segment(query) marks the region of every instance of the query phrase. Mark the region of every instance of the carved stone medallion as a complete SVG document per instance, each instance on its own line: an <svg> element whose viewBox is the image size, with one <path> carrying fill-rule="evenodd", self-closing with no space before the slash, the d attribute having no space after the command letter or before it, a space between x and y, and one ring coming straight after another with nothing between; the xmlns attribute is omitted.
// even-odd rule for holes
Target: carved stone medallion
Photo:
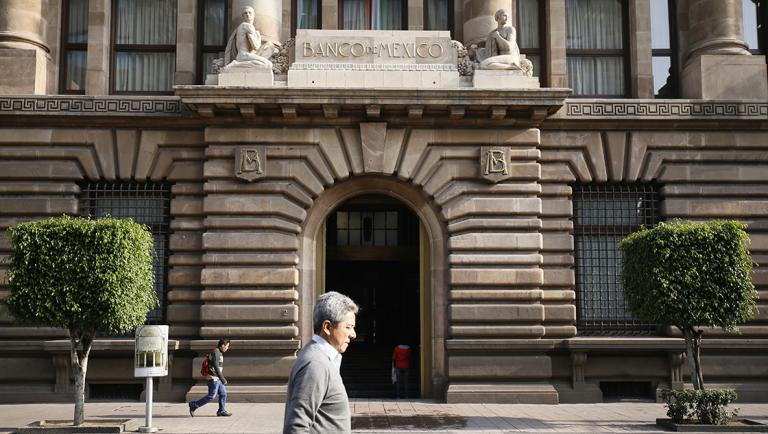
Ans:
<svg viewBox="0 0 768 434"><path fill-rule="evenodd" d="M235 176L240 179L250 182L262 177L266 176L266 165L267 161L266 150L264 146L242 146L235 149Z"/></svg>
<svg viewBox="0 0 768 434"><path fill-rule="evenodd" d="M480 176L494 184L510 177L510 151L508 147L489 146L485 146L480 148Z"/></svg>

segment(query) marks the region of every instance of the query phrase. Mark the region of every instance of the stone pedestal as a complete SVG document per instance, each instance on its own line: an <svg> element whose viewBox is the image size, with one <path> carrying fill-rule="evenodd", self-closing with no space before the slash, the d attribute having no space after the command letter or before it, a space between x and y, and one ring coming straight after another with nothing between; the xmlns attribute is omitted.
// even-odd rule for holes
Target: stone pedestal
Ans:
<svg viewBox="0 0 768 434"><path fill-rule="evenodd" d="M206 80L206 84L217 84L221 86L263 87L272 87L274 84L274 75L271 69L247 69L239 70L236 69L228 71L224 71L219 74L217 83L210 83Z"/></svg>
<svg viewBox="0 0 768 434"><path fill-rule="evenodd" d="M682 97L688 99L733 100L754 100L765 101L768 97L767 69L765 56L741 55L701 55L689 61L681 73Z"/></svg>
<svg viewBox="0 0 768 434"><path fill-rule="evenodd" d="M526 75L522 71L516 70L475 70L473 77L473 87L480 89L522 89L539 88L540 86L538 77L530 77Z"/></svg>
<svg viewBox="0 0 768 434"><path fill-rule="evenodd" d="M33 94L41 95L47 93L49 71L52 67L49 56L41 50L35 49L21 49L9 48L0 50L0 70L4 72L0 76L0 94L6 95Z"/></svg>

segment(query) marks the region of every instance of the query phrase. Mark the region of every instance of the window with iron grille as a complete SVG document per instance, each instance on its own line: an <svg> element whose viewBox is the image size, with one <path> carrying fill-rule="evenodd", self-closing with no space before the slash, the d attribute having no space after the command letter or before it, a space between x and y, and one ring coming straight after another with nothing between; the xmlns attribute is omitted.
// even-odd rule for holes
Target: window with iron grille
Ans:
<svg viewBox="0 0 768 434"><path fill-rule="evenodd" d="M580 334L647 334L655 330L655 325L644 323L633 316L626 307L621 279L623 258L618 245L623 238L642 227L653 227L659 220L659 195L655 186L647 184L576 184L573 189L577 308L577 326Z"/></svg>
<svg viewBox="0 0 768 434"><path fill-rule="evenodd" d="M98 218L109 216L116 218L130 218L139 223L147 225L152 233L157 256L153 265L155 278L155 290L160 304L157 308L150 311L147 317L147 324L164 324L167 286L166 282L168 255L168 243L170 212L170 184L165 183L111 182L94 182L81 185L80 208L80 215Z"/></svg>

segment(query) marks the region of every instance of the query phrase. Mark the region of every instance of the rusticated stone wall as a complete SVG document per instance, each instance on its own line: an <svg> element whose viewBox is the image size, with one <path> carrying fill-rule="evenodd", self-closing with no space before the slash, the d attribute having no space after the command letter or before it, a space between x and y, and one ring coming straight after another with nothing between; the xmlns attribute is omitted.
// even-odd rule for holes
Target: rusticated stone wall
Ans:
<svg viewBox="0 0 768 434"><path fill-rule="evenodd" d="M298 238L315 236L303 232L306 217L316 201L335 184L365 182L372 177L395 177L405 190L419 191L423 198L411 207L431 207L446 231L447 262L447 287L433 287L433 299L448 299L446 311L433 310L435 337L433 375L469 384L490 379L501 382L542 380L551 376L548 359L541 347L513 353L507 347L497 349L492 357L482 343L488 340L573 336L575 313L572 305L573 291L542 286L547 274L542 271L541 202L539 197L538 130L530 129L496 131L387 128L387 123L361 123L359 128L275 128L207 128L206 143L203 261L200 321L200 337L211 338L226 334L236 339L264 340L272 353L257 357L236 355L230 372L256 384L286 380L300 338L308 339L314 281L308 274L300 286L300 271L315 265L300 263L306 259ZM511 148L510 176L496 185L481 178L480 147L492 145ZM250 145L262 147L263 177L249 183L236 179L234 171L237 148ZM555 271L548 276L553 281L567 280L571 272ZM547 399L557 400L551 387Z"/></svg>
<svg viewBox="0 0 768 434"><path fill-rule="evenodd" d="M697 220L719 218L736 219L747 223L751 241L750 250L756 265L752 277L758 291L756 319L740 327L741 334L727 333L717 329L706 331L703 361L708 382L737 388L742 399L765 399L768 385L765 381L768 356L755 350L768 335L768 180L768 134L763 132L703 131L666 131L543 131L541 143L544 243L544 271L565 273L573 267L571 184L575 182L652 182L661 186L661 214L664 219L679 218ZM584 344L580 351L592 351L585 359L557 359L555 377L570 377L577 363L586 383L604 380L655 379L667 384L681 381L676 368L687 374L687 367L663 350L666 345L638 343L629 346L614 340L614 348L598 339ZM654 357L625 358L627 351L642 352L649 348L660 350ZM575 282L572 274L562 281L563 288L574 288ZM580 341L572 341L570 347L574 351ZM672 336L680 336L673 330L668 330Z"/></svg>
<svg viewBox="0 0 768 434"><path fill-rule="evenodd" d="M0 299L7 294L7 265L9 246L6 229L19 222L78 212L78 182L92 180L167 180L173 182L171 209L172 213L170 247L173 252L169 262L169 297L168 317L172 320L171 334L176 338L197 336L199 326L197 314L178 319L178 311L199 311L199 277L201 263L202 201L203 136L200 131L147 130L124 128L3 128L0 137L0 277ZM2 380L35 382L20 400L68 400L70 368L67 355L68 341L64 330L15 326L6 312L0 312L0 347L4 348L1 363L8 368ZM98 344L95 349L89 371L89 380L105 382L125 382L132 378L130 348ZM180 369L173 365L171 377L161 383L160 396L179 396L178 387L188 388L189 371ZM173 378L181 379L181 384L172 392ZM50 386L39 382L46 379L50 381Z"/></svg>

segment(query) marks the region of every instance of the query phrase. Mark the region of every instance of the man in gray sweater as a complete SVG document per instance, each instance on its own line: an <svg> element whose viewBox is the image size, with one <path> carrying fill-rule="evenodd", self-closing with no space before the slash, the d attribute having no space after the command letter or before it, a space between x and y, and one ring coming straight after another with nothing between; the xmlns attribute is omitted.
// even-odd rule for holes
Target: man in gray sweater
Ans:
<svg viewBox="0 0 768 434"><path fill-rule="evenodd" d="M313 323L314 335L299 353L289 378L287 399L285 409L283 433L351 433L351 416L347 393L339 372L342 356L351 341L356 337L355 328L355 321L359 308L349 297L336 292L328 292L318 298L313 311Z"/></svg>

